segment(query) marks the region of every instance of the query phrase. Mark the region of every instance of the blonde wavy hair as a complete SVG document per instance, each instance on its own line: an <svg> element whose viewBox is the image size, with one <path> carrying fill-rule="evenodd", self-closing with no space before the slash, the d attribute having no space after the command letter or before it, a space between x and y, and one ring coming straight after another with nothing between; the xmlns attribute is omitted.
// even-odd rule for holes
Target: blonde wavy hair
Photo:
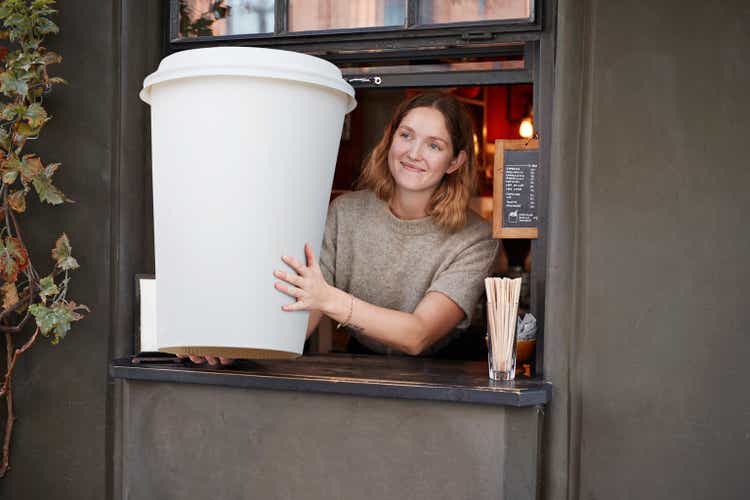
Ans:
<svg viewBox="0 0 750 500"><path fill-rule="evenodd" d="M436 92L430 92L416 95L401 102L396 109L391 119L384 129L382 138L365 159L362 171L355 185L356 189L370 189L383 201L390 202L397 186L388 166L388 155L395 133L406 114L413 109L421 107L433 108L441 112L445 120L446 128L450 135L454 158L463 150L466 155L466 161L457 171L445 175L433 194L428 205L427 212L440 227L449 231L454 231L463 227L468 219L468 209L470 198L476 189L476 161L474 151L474 132L472 122L465 108L456 98L449 94Z"/></svg>

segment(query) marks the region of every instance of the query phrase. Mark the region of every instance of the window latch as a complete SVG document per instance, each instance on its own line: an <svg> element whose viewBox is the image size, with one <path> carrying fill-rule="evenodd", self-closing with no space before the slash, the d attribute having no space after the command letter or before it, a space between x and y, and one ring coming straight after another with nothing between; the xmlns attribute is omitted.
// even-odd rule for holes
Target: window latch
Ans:
<svg viewBox="0 0 750 500"><path fill-rule="evenodd" d="M368 83L378 85L382 84L382 80L380 76L376 76L372 78L366 77L355 77L346 79L348 83Z"/></svg>

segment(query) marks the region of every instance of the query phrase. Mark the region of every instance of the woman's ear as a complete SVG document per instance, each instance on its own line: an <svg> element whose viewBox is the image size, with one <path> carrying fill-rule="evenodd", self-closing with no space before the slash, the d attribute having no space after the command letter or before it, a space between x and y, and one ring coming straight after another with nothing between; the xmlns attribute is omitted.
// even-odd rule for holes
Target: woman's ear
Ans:
<svg viewBox="0 0 750 500"><path fill-rule="evenodd" d="M449 168L445 171L447 175L456 171L466 162L467 156L466 152L462 149L455 158L451 160Z"/></svg>

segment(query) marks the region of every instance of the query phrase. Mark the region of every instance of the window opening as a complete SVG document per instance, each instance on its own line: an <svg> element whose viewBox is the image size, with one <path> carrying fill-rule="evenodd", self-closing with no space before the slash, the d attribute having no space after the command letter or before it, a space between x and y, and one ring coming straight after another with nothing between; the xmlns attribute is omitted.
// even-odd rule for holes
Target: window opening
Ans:
<svg viewBox="0 0 750 500"><path fill-rule="evenodd" d="M464 104L473 122L475 138L474 144L477 161L478 189L471 201L470 208L490 222L492 218L492 204L494 145L495 139L521 139L521 123L532 116L534 92L532 83L500 85L393 89L380 89L370 88L357 90L358 107L347 116L343 129L330 201L353 189L366 156L376 144L396 105L403 99L428 90L436 90L451 93ZM530 240L503 240L501 252L497 258L489 275L495 276L522 277L523 283L519 308L524 313L532 309L529 284L532 261ZM485 299L481 297L476 306L470 327L433 357L466 360L486 360L487 350L484 338L486 331L486 316ZM343 330L337 330L329 321L322 321L318 330L306 343L306 352L348 352L349 335ZM527 359L520 364L528 364L532 374L534 359Z"/></svg>

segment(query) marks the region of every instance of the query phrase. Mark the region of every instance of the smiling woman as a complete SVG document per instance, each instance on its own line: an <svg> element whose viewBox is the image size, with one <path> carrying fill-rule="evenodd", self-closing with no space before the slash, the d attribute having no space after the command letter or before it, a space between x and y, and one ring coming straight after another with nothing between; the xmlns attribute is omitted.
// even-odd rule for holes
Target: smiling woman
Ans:
<svg viewBox="0 0 750 500"><path fill-rule="evenodd" d="M308 337L325 314L350 333L349 352L423 356L435 354L469 326L476 303L483 291L483 281L490 271L498 250L498 241L492 239L490 224L469 209L469 200L475 188L476 170L471 121L462 104L449 94L430 92L401 101L383 132L383 136L366 159L355 191L336 197L329 209L319 263L309 245L305 246L306 263L287 256L281 257L291 270L273 270L276 290L296 299L282 308L286 311L309 311ZM220 360L208 359L214 365Z"/></svg>

